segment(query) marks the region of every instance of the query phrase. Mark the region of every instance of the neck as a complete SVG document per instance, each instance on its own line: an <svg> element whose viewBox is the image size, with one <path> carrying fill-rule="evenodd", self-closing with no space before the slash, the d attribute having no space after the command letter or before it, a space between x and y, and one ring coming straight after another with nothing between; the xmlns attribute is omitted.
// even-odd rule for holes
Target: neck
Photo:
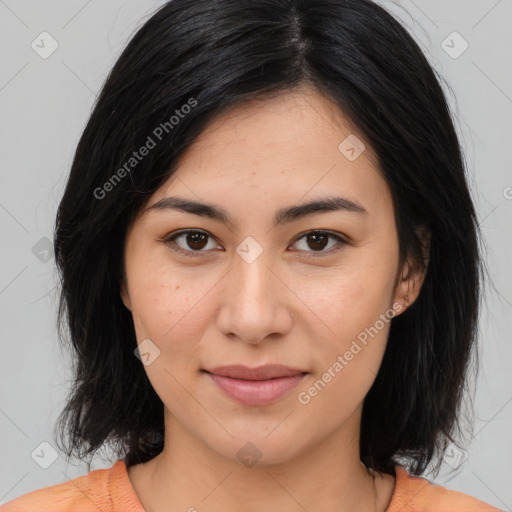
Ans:
<svg viewBox="0 0 512 512"><path fill-rule="evenodd" d="M212 512L222 512L276 510L283 512L296 512L300 510L336 510L340 512L385 512L392 495L394 480L389 474L381 477L366 468L359 458L359 443L358 428L360 416L356 414L338 430L321 442L284 461L268 463L259 462L252 466L241 463L238 457L226 458L202 443L166 411L165 447L163 451L149 462L129 468L129 475L136 493L147 512L158 512L166 510L183 510L192 512L203 509Z"/></svg>

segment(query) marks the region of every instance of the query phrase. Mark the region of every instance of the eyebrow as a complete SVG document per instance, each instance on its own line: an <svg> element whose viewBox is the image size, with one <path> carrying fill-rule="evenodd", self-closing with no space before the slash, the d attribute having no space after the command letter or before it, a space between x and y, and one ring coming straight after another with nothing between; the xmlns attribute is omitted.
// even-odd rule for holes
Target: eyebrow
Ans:
<svg viewBox="0 0 512 512"><path fill-rule="evenodd" d="M346 198L338 197L330 197L302 204L288 207L277 210L273 223L274 227L300 219L310 215L327 212L340 211L367 215L368 211L363 206L357 202ZM233 221L229 213L224 209L213 204L203 203L197 201L175 196L168 196L149 207L144 211L173 209L200 216L206 217L233 226Z"/></svg>

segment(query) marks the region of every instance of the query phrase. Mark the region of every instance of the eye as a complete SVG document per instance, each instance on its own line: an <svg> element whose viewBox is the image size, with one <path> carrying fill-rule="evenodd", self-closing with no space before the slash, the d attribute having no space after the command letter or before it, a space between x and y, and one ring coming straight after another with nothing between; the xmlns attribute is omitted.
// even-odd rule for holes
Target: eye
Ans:
<svg viewBox="0 0 512 512"><path fill-rule="evenodd" d="M163 241L168 244L171 249L184 255L194 257L200 255L193 253L207 252L202 250L208 245L208 240L212 236L205 232L197 230L183 230L164 239ZM181 240L181 246L176 242Z"/></svg>
<svg viewBox="0 0 512 512"><path fill-rule="evenodd" d="M323 256L334 253L340 249L349 243L339 236L326 231L311 231L304 234L298 238L294 244L298 244L301 240L305 239L306 243L302 246L308 246L314 249L313 251L304 251L307 252L320 253L318 254L311 254L306 257L316 257ZM329 238L334 240L336 242L329 246L328 242ZM323 250L328 246L329 250Z"/></svg>
<svg viewBox="0 0 512 512"><path fill-rule="evenodd" d="M171 250L193 257L200 256L200 252L208 252L208 243L212 243L209 249L214 249L220 246L214 242L213 238L209 233L199 230L192 230L182 230L169 236L162 241L166 243ZM336 234L326 231L310 231L297 238L293 245L297 245L303 238L306 242L305 245L313 249L313 252L306 249L298 249L306 252L319 253L310 255L307 257L318 257L324 255L331 254L341 249L343 245L348 245L348 242ZM329 246L328 240L331 239L335 242ZM328 246L328 250L323 250Z"/></svg>

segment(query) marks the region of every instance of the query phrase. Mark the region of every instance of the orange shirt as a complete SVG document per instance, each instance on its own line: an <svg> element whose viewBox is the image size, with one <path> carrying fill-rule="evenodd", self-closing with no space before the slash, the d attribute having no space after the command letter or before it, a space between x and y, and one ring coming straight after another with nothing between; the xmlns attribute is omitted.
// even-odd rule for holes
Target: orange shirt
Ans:
<svg viewBox="0 0 512 512"><path fill-rule="evenodd" d="M0 507L0 512L144 512L143 507L133 489L130 482L124 461L120 459L110 469L89 470L88 474L63 483L33 491L14 499ZM466 494L448 489L431 483L427 479L410 475L402 466L396 466L396 479L394 493L386 512L500 512L500 510Z"/></svg>

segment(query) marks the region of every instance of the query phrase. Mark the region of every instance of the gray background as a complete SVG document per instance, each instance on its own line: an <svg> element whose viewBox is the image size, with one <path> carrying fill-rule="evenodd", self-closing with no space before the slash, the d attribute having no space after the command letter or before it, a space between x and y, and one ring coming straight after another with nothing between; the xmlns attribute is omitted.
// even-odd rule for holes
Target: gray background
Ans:
<svg viewBox="0 0 512 512"><path fill-rule="evenodd" d="M0 268L1 356L0 363L0 504L30 491L69 480L86 473L86 464L67 465L45 442L53 446L52 427L63 405L71 376L68 355L60 352L55 329L57 281L51 245L54 218L76 145L106 74L134 32L162 2L109 0L35 1L0 0L0 118L1 162L0 217L1 235ZM442 473L430 481L473 495L504 510L512 510L512 385L510 371L512 359L512 273L510 263L512 243L512 175L510 164L512 93L512 30L512 2L508 0L405 0L381 3L401 19L454 92L446 88L466 154L471 185L487 249L485 258L496 288L487 290L481 321L481 368L476 385L474 437L468 447L468 457L455 449L449 451ZM114 460L107 451L94 459L93 469L110 467ZM59 46L50 56L45 56L52 44L51 36Z"/></svg>

